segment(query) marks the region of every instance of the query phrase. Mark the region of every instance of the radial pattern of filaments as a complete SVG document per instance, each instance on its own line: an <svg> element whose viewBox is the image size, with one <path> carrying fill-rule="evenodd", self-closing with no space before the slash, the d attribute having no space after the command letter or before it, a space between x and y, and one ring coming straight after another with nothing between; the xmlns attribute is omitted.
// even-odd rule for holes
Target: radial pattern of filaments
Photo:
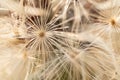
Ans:
<svg viewBox="0 0 120 80"><path fill-rule="evenodd" d="M0 80L119 80L120 78L120 38L120 5L119 0L0 0L0 66Z"/></svg>
<svg viewBox="0 0 120 80"><path fill-rule="evenodd" d="M53 51L56 50L61 49L66 46L68 45L64 45L67 43L67 39L65 35L61 35L61 33L67 33L66 30L70 27L66 26L61 26L66 23L67 23L72 20L74 19L72 17L66 20L62 21L61 20L61 19L63 16L59 14L59 15L54 14L53 9L52 11L52 6L51 1L47 0L42 0L44 1L38 0L38 3L36 3L33 1L30 2L26 4L25 7L28 4L30 6L34 6L32 7L37 8L41 10L42 10L43 8L46 13L42 15L34 16L35 15L31 16L26 16L26 20L25 24L27 25L26 28L27 29L25 40L26 38L26 45L25 47L32 52L33 52L34 55L38 58L44 58L41 60L46 60L52 58L52 57L58 55Z"/></svg>
<svg viewBox="0 0 120 80"><path fill-rule="evenodd" d="M99 25L96 27L100 33L98 36L103 35L101 36L105 39L103 40L109 40L110 44L116 53L119 53L120 43L119 45L120 35L119 37L120 31L119 32L120 26L120 8L118 7L111 7L111 8L103 10L98 10L98 12L94 14L92 14L93 19L94 17L95 25Z"/></svg>
<svg viewBox="0 0 120 80"><path fill-rule="evenodd" d="M106 24L107 24L112 27L116 27L115 26L117 27L119 24L119 18L120 14L119 16L120 10L120 8L118 7L113 7L113 8L102 10L101 9L98 13L98 16L94 15L96 16L93 15L93 17L96 17L99 23L100 22Z"/></svg>
<svg viewBox="0 0 120 80"><path fill-rule="evenodd" d="M37 75L35 77L37 76L38 80L40 79L49 80L54 80L52 79L59 80L95 80L104 79L108 79L108 80L112 78L112 72L113 74L115 68L113 63L110 62L114 59L112 59L112 55L107 48L103 48L105 45L100 44L103 43L98 41L94 42L84 40L84 41L79 40L78 42L73 41L73 42L71 41L70 47L65 49L63 52L59 51L60 52L65 55L59 55L59 58L56 58L51 61L50 61L43 66L42 67L46 68L36 73L41 73L41 76ZM104 55L104 59L103 57ZM107 75L106 73L107 71Z"/></svg>

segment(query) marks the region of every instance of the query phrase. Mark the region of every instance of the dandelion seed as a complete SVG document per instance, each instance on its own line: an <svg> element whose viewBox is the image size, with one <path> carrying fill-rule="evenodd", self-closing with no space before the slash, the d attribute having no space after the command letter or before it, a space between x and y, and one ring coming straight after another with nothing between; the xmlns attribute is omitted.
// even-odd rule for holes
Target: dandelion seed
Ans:
<svg viewBox="0 0 120 80"><path fill-rule="evenodd" d="M111 8L106 10L100 10L102 11L98 12L98 16L95 15L97 19L95 20L98 20L97 25L99 25L99 29L100 29L99 31L102 33L99 35L103 35L105 38L105 35L108 39L106 40L109 40L110 43L115 52L119 54L119 43L118 45L119 41L119 24L120 26L119 21L119 15L120 17L119 12L119 7L113 7L115 8ZM101 26L101 30L100 27L100 25Z"/></svg>
<svg viewBox="0 0 120 80"><path fill-rule="evenodd" d="M60 79L67 80L84 80L97 79L97 80L101 79L105 79L105 78L109 80L111 78L112 74L114 71L114 63L108 62L113 60L111 54L107 48L105 48L106 46L101 44L101 42L97 41L93 43L89 43L81 45L79 45L79 42L73 42L75 41L71 42L75 45L70 45L68 49L67 47L62 53L64 54L58 57L60 58L56 58L49 62L45 64L46 66L46 67L42 73L41 76L36 75L38 79L51 80L55 79L56 80L62 80ZM84 46L86 46L86 48L81 48ZM112 69L113 71L113 72L111 71ZM104 55L104 59L103 57ZM107 75L106 73L107 71Z"/></svg>
<svg viewBox="0 0 120 80"><path fill-rule="evenodd" d="M119 13L120 11L119 4L119 0L0 0L0 65L1 63L0 70L0 79L3 80L112 80L114 79L119 80L120 73L119 69L120 69L119 61L120 43L119 33L120 17Z"/></svg>
<svg viewBox="0 0 120 80"><path fill-rule="evenodd" d="M74 18L71 18L62 22L59 22L59 21L62 17L62 15L55 16L55 18L52 14L51 16L52 9L51 4L50 4L46 2L47 0L44 2L39 1L40 3L38 7L41 11L41 9L45 9L46 11L46 12L43 16L39 15L41 16L28 16L26 17L27 21L25 22L26 26L26 30L25 30L26 35L23 34L22 37L23 35L26 41L26 45L25 48L26 48L31 51L32 51L35 56L40 58L40 56L42 56L41 58L44 58L41 60L52 58L53 54L55 56L56 54L54 52L55 49L59 49L59 48L63 47L64 43L65 45L67 41L63 38L67 38L65 37L67 36L61 35L61 32L65 32L64 29L66 29L66 26L60 26L72 20ZM34 7L35 3L33 2L29 3ZM47 4L46 7L41 7L45 5L42 4Z"/></svg>

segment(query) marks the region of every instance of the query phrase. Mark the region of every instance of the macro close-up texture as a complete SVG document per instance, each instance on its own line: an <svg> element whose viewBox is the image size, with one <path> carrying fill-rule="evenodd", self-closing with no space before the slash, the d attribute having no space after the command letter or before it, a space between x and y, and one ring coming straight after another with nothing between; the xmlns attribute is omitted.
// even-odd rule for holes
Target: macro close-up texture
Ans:
<svg viewBox="0 0 120 80"><path fill-rule="evenodd" d="M0 80L120 80L120 0L0 0Z"/></svg>

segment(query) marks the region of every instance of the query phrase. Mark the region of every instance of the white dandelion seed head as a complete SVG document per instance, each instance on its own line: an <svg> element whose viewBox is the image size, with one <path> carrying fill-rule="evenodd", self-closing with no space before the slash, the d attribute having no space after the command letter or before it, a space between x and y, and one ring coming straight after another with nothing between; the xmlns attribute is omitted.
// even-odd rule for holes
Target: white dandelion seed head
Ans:
<svg viewBox="0 0 120 80"><path fill-rule="evenodd" d="M102 44L101 40L99 44L99 40L94 40L97 42L92 41L92 42L88 40L92 39L92 37L88 39L81 40L78 42L72 42L73 44L71 45L70 43L70 46L61 52L59 50L59 54L62 53L63 53L63 55L59 55L59 57L57 57L51 61L50 61L47 63L40 66L43 66L43 70L39 71L38 71L34 74L33 79L38 79L50 80L54 79L57 80L61 79L70 80L76 80L83 79L87 80L92 79L111 79L112 74L114 71L115 67L114 63L110 63L113 61L112 56L111 50L110 52L108 47L103 44ZM83 38L83 37L79 36L78 39L79 40L79 37ZM41 75L37 75L40 73L41 73ZM84 36L85 38L85 33ZM110 73L109 71L110 69ZM88 38L88 35L87 36Z"/></svg>
<svg viewBox="0 0 120 80"><path fill-rule="evenodd" d="M120 62L119 58L119 54L114 54L120 52L120 42L119 35L120 15L119 0L0 0L0 66L0 79L3 80L112 80L114 79L119 80L120 71L119 73L120 66L119 63Z"/></svg>

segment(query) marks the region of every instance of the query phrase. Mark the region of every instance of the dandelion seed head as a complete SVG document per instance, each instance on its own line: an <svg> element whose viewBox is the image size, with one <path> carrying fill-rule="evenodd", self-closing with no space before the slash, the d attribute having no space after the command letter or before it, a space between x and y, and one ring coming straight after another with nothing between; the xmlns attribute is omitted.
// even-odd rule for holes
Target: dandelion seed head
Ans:
<svg viewBox="0 0 120 80"><path fill-rule="evenodd" d="M42 79L49 80L55 79L57 80L63 78L61 79L70 80L89 79L102 79L106 78L110 79L111 78L110 75L112 76L112 72L115 70L112 71L112 69L114 69L113 63L109 63L113 60L110 57L111 53L108 48L106 48L107 46L103 44L102 44L101 40L99 43L99 39L94 40L96 41L91 41L95 38L92 39L90 35L89 38L90 39L85 38L81 37L80 35L82 34L79 34L79 37L75 37L79 40L77 41L71 41L71 44L62 51L63 55L59 55L59 57L54 59L53 60L49 62L45 65L46 67L40 77L38 75L38 79ZM109 73L107 75L105 71L108 71L111 70L111 72L107 72ZM102 75L98 77L97 76L96 74L101 74L102 72ZM88 38L88 34L85 34L84 33L84 37L87 35ZM87 46L85 47L83 49L83 46ZM51 65L46 65L49 64ZM91 38L92 40L90 40ZM104 55L104 59L103 57ZM97 60L96 58L97 56ZM98 69L99 67L99 71ZM94 74L94 78L93 76ZM107 77L104 77L105 76Z"/></svg>
<svg viewBox="0 0 120 80"><path fill-rule="evenodd" d="M118 2L118 0L112 0L114 1L108 0L16 0L0 0L0 5L4 8L10 10L10 15L3 15L9 18L4 18L0 16L0 64L3 66L0 66L0 79L3 80L110 80L117 77L113 75L117 72L119 76L119 60L116 59L116 54L114 54L115 51L111 49L111 46L108 46L106 42L109 43L108 39L112 41L115 46L114 48L120 49L116 43L120 43L120 39L116 38L119 37L119 24L120 8L111 3L114 2ZM95 7L96 13L92 12L88 11L94 9ZM106 41L100 38L107 36ZM95 32L88 31L92 28ZM86 30L86 25L88 28L90 24L91 27ZM84 6L90 4L86 8ZM93 17L95 21L91 19ZM94 27L94 23L96 26Z"/></svg>

